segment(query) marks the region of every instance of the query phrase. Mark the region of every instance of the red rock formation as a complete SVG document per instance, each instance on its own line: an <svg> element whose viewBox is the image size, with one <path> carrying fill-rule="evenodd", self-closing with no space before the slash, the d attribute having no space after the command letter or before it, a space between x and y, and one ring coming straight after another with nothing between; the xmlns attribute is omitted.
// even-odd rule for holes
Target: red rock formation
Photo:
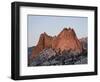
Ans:
<svg viewBox="0 0 100 82"><path fill-rule="evenodd" d="M78 39L77 38L77 37L73 29L69 28L70 29L65 28L59 33L61 34L57 34L59 35L54 37L49 36L45 33L41 34L40 37L39 41L35 48L33 48L32 55L34 57L36 57L42 50L46 48L50 48L55 49L58 53L59 49L61 53L63 50L69 51L70 50L80 53L82 52L82 46Z"/></svg>
<svg viewBox="0 0 100 82"><path fill-rule="evenodd" d="M47 35L45 32L41 34L39 39L38 43L35 48L33 48L32 52L32 56L35 57L44 49L46 48L50 48L51 47L52 37Z"/></svg>
<svg viewBox="0 0 100 82"><path fill-rule="evenodd" d="M78 53L82 52L82 47L78 39L77 38L77 37L73 29L69 28L70 29L64 28L62 32L58 35L56 41L55 39L55 44L53 45L57 45L53 47L56 49L60 49L61 51L65 50L69 51L68 50L76 51L74 52L80 52Z"/></svg>

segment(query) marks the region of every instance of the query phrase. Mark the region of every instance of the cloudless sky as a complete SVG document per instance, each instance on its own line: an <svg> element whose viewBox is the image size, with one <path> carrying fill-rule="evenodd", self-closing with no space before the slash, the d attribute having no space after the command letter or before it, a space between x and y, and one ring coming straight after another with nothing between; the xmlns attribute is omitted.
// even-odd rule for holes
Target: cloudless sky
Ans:
<svg viewBox="0 0 100 82"><path fill-rule="evenodd" d="M88 18L86 17L73 17L69 16L71 17L67 16L50 16L34 15L28 15L27 19L28 27L27 26L28 32L28 38L27 36L28 42L28 47L31 47L36 45L39 39L40 34L44 32L46 32L48 35L53 36L58 35L65 27L68 28L70 27L74 29L78 38L85 37L87 36L88 32Z"/></svg>

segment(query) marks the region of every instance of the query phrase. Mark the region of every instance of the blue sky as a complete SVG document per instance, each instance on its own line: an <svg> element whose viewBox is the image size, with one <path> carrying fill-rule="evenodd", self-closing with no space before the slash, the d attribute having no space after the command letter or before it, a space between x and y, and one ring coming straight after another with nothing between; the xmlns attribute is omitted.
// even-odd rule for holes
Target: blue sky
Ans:
<svg viewBox="0 0 100 82"><path fill-rule="evenodd" d="M88 18L86 17L77 17L69 16L71 17L67 16L50 16L34 15L28 15L27 19L28 27L27 25L28 33L28 38L27 36L28 40L28 47L35 46L37 43L39 39L40 34L44 32L48 33L47 34L52 36L57 35L64 29L62 28L66 28L64 27L68 28L70 27L74 29L78 38L85 37L88 35Z"/></svg>

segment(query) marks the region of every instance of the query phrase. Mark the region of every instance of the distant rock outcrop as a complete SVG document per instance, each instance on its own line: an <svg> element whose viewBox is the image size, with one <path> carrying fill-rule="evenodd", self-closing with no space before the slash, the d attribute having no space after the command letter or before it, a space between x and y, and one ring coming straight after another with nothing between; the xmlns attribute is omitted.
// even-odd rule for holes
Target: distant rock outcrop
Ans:
<svg viewBox="0 0 100 82"><path fill-rule="evenodd" d="M88 46L88 42L87 44L88 40L88 38L87 37L83 37L80 39L79 40L81 43L84 50L87 50Z"/></svg>
<svg viewBox="0 0 100 82"><path fill-rule="evenodd" d="M49 48L53 49L57 54L58 52L61 53L64 51L70 51L74 52L81 53L83 48L82 49L82 45L78 39L74 30L75 29L68 28L64 28L58 35L54 37L50 36L45 33L42 33L40 36L39 40L37 44L33 49L32 52L32 56L33 58L39 55L39 53L43 51L45 49L51 49Z"/></svg>

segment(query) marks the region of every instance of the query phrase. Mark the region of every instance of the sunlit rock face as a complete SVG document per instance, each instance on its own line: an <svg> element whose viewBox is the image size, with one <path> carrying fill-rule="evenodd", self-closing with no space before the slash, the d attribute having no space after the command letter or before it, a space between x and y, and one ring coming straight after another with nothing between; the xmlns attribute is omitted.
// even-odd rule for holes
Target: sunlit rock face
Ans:
<svg viewBox="0 0 100 82"><path fill-rule="evenodd" d="M35 45L35 49L34 47L32 51L32 56L33 58L37 56L38 54L39 56L39 53L43 51L45 49L51 49L49 48L53 49L57 54L58 52L61 53L64 51L71 51L69 52L73 51L71 52L81 53L82 51L82 45L78 39L74 30L75 29L68 28L64 28L58 35L53 37L46 34L45 32L41 34L38 42L36 46Z"/></svg>

